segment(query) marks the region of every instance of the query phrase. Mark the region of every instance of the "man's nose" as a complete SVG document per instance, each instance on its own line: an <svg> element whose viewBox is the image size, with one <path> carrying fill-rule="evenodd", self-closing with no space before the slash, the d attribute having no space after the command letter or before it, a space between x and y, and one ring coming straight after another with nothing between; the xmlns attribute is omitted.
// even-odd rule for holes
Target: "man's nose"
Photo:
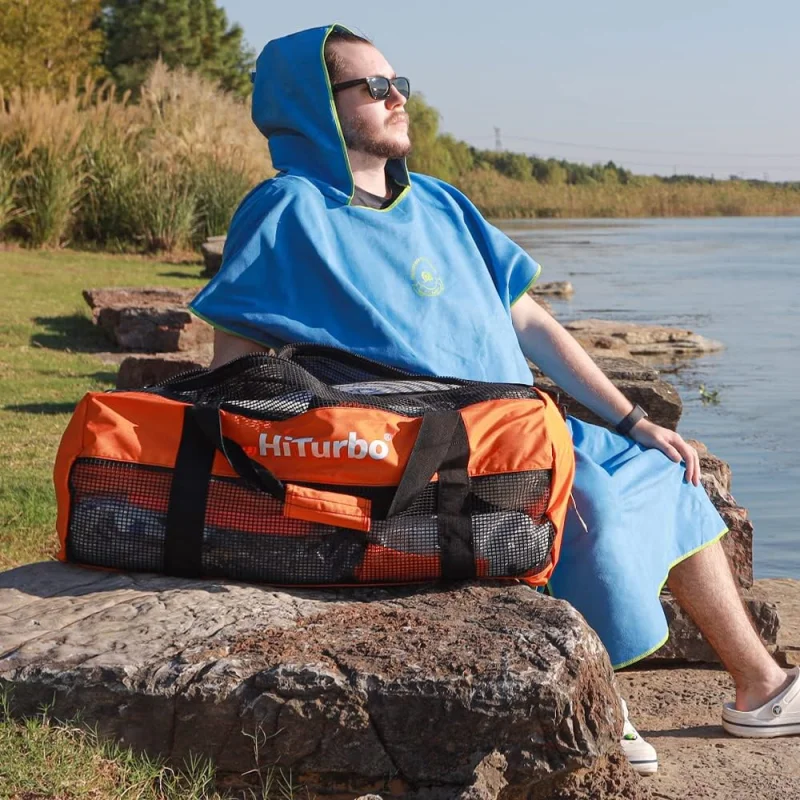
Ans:
<svg viewBox="0 0 800 800"><path fill-rule="evenodd" d="M386 100L387 108L392 109L404 107L408 99L392 84L390 90L390 92Z"/></svg>

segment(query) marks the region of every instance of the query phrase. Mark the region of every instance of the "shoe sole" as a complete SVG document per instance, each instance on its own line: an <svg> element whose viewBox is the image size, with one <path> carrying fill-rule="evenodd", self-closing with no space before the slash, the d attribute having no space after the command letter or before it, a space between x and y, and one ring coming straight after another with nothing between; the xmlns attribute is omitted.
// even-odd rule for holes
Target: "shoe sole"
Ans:
<svg viewBox="0 0 800 800"><path fill-rule="evenodd" d="M755 723L739 724L728 721L723 718L722 722L722 726L725 731L730 734L742 738L774 738L783 736L800 735L800 723L768 724L759 724Z"/></svg>
<svg viewBox="0 0 800 800"><path fill-rule="evenodd" d="M654 762L629 762L634 770L638 775L647 776L655 774L658 769L658 761Z"/></svg>

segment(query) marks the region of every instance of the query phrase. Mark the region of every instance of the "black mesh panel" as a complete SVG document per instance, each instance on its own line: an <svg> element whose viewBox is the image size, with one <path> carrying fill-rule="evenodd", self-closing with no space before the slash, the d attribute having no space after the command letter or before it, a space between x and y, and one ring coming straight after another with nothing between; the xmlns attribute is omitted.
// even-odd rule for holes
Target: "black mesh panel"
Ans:
<svg viewBox="0 0 800 800"><path fill-rule="evenodd" d="M211 478L203 538L202 566L205 575L271 583L305 585L368 582L404 582L437 579L440 575L440 553L436 512L437 486L431 483L407 510L388 520L374 519L369 533L285 518L281 502L234 479ZM70 561L132 570L163 571L167 512L172 470L100 459L77 459L70 476L71 514L67 547ZM555 531L545 514L549 499L550 473L546 470L473 478L469 484L473 542L479 577L516 576L547 567ZM319 486L315 488L370 496L375 488Z"/></svg>
<svg viewBox="0 0 800 800"><path fill-rule="evenodd" d="M331 407L378 408L406 416L419 416L430 410L458 410L479 402L497 399L539 399L533 389L523 385L457 381L450 379L424 378L425 382L439 383L440 389L436 391L386 393L374 394L354 390L345 391L325 381L334 381L338 384L351 384L373 380L369 372L348 363L340 364L333 359L311 356L303 360L304 365L313 369L314 373L292 362L266 355L248 355L215 369L172 380L146 390L183 402L217 405L235 412L244 412L256 418L277 421L288 419L312 409Z"/></svg>

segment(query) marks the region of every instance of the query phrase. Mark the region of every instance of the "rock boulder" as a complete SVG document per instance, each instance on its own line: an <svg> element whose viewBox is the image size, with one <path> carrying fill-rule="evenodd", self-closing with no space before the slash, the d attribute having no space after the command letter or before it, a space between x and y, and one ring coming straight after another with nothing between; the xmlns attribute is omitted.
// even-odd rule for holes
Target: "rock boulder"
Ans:
<svg viewBox="0 0 800 800"><path fill-rule="evenodd" d="M706 354L724 349L724 345L688 330L665 326L595 319L584 319L567 322L564 326L581 344L589 353L604 352L612 355L642 357L657 357L662 360L670 360Z"/></svg>
<svg viewBox="0 0 800 800"><path fill-rule="evenodd" d="M204 262L204 276L209 277L213 277L219 270L222 264L223 252L226 236L220 236L209 237L201 246L201 252Z"/></svg>
<svg viewBox="0 0 800 800"><path fill-rule="evenodd" d="M145 354L129 355L121 363L117 374L116 389L134 389L150 385L173 378L184 372L207 367L211 361L213 353L211 344L190 351L178 353L166 353L153 355Z"/></svg>
<svg viewBox="0 0 800 800"><path fill-rule="evenodd" d="M220 776L239 777L258 766L278 764L311 791L346 799L377 791L384 797L452 798L641 797L640 784L616 749L622 723L608 658L595 634L568 604L542 596L523 585L464 585L330 591L288 591L229 582L107 572L50 562L25 566L0 574L0 682L9 686L14 714L34 714L45 703L53 703L51 715L65 720L78 713L107 737L180 761L193 752L214 758ZM591 786L594 794L564 794L567 786ZM254 741L258 742L259 764L254 763Z"/></svg>
<svg viewBox="0 0 800 800"><path fill-rule="evenodd" d="M213 328L190 313L187 306L196 293L196 289L134 288L85 289L83 295L92 310L94 321L118 347L124 350L142 352L165 352L190 351L213 341Z"/></svg>

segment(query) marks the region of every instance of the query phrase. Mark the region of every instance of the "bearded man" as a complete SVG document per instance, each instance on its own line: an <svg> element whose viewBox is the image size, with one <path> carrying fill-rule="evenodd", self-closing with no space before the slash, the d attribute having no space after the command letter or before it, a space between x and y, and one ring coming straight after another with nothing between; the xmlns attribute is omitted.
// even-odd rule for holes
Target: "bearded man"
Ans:
<svg viewBox="0 0 800 800"><path fill-rule="evenodd" d="M737 736L772 736L800 733L800 670L783 671L771 658L747 618L719 540L727 530L699 483L699 455L675 432L656 425L616 389L573 338L526 293L541 269L528 254L483 218L471 202L455 188L433 177L408 173L405 160L411 149L405 105L411 88L371 42L336 25L299 32L270 42L259 57L254 78L253 120L267 138L277 176L255 188L243 201L231 223L220 272L192 303L193 311L216 327L213 367L245 354L302 341L331 345L420 374L497 382L532 384L528 357L575 399L616 428L618 433L568 418L576 459L574 506L567 514L560 559L549 585L551 593L574 604L600 636L616 669L655 652L667 639L667 626L658 596L664 581L707 637L736 683L736 700L722 708L723 727ZM623 751L640 774L657 770L656 751L636 733L624 711Z"/></svg>

